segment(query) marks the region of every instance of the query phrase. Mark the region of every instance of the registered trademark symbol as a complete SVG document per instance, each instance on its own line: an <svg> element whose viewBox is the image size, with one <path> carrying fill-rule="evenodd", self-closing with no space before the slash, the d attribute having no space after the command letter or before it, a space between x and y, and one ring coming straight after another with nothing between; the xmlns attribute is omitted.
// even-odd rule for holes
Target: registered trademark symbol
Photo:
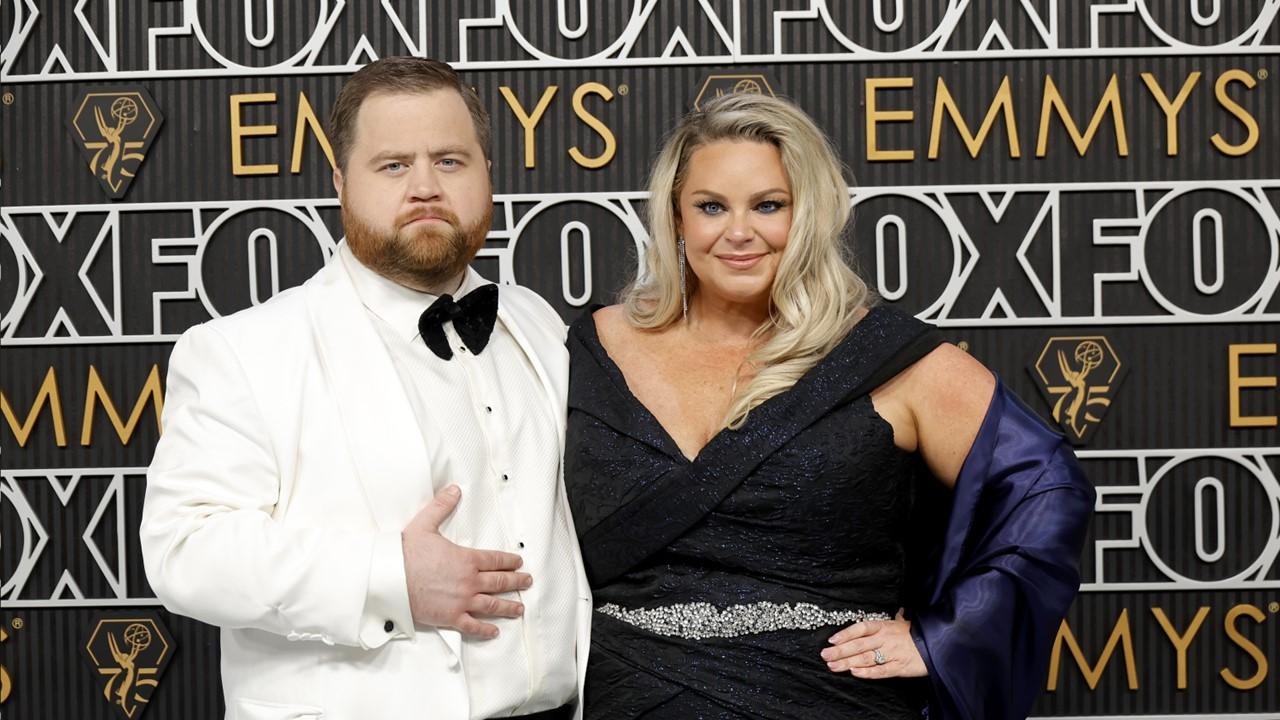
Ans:
<svg viewBox="0 0 1280 720"><path fill-rule="evenodd" d="M14 630L21 630L25 624L22 618L16 617L11 620L11 625Z"/></svg>
<svg viewBox="0 0 1280 720"><path fill-rule="evenodd" d="M1268 608L1271 613L1275 613L1280 612L1280 602L1272 601L1274 602L1269 603Z"/></svg>
<svg viewBox="0 0 1280 720"><path fill-rule="evenodd" d="M1269 76L1269 71L1265 68L1260 68L1256 74L1259 80L1266 80Z"/></svg>
<svg viewBox="0 0 1280 720"><path fill-rule="evenodd" d="M630 90L629 85L622 83L617 88L617 93L622 96L628 95Z"/></svg>
<svg viewBox="0 0 1280 720"><path fill-rule="evenodd" d="M7 106L11 105L15 102L16 98L12 92L4 92L3 95L3 104Z"/></svg>

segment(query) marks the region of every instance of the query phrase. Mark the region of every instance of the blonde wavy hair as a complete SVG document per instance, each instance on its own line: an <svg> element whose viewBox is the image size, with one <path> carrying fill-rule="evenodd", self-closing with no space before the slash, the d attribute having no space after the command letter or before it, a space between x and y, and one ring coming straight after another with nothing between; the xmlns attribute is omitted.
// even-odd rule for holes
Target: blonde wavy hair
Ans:
<svg viewBox="0 0 1280 720"><path fill-rule="evenodd" d="M860 309L874 302L866 283L855 273L847 256L842 234L850 214L848 190L841 164L828 138L804 112L789 102L760 94L731 94L714 100L699 111L688 113L669 134L652 168L649 184L648 222L650 233L643 267L636 280L621 293L628 321L640 329L663 329L682 319L680 270L677 246L678 197L687 175L689 159L697 148L719 141L766 142L776 147L791 188L793 212L788 238L770 293L769 315L751 337L761 345L746 359L756 374L734 397L725 420L725 427L740 428L753 408L788 389L842 340L857 321ZM697 278L688 273L688 292L691 297L697 292Z"/></svg>

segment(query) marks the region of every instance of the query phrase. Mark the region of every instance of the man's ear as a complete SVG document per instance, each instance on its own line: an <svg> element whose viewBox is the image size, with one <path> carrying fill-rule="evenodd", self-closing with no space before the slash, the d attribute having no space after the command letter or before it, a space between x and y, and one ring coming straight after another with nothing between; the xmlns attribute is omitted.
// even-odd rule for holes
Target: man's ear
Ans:
<svg viewBox="0 0 1280 720"><path fill-rule="evenodd" d="M342 198L344 179L341 170L335 167L332 174L332 180L333 186L339 198Z"/></svg>

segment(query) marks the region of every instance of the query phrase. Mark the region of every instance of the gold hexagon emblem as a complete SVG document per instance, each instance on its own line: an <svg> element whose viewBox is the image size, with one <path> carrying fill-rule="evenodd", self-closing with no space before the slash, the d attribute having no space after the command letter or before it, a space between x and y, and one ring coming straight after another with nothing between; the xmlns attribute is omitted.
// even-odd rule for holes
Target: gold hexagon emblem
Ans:
<svg viewBox="0 0 1280 720"><path fill-rule="evenodd" d="M111 199L123 199L164 120L146 89L139 89L111 92L89 92L84 95L75 113L69 121L71 132L89 165L89 169Z"/></svg>
<svg viewBox="0 0 1280 720"><path fill-rule="evenodd" d="M701 111L703 103L715 98L730 94L741 93L764 94L776 96L766 77L762 74L713 74L707 78L694 101L694 108Z"/></svg>
<svg viewBox="0 0 1280 720"><path fill-rule="evenodd" d="M1050 337L1035 363L1029 370L1052 410L1052 416L1073 444L1085 444L1101 422L1111 404L1117 388L1128 371L1105 336Z"/></svg>
<svg viewBox="0 0 1280 720"><path fill-rule="evenodd" d="M102 697L129 720L133 720L142 714L158 686L160 678L173 655L174 641L156 614L148 613L99 619L84 649L103 686Z"/></svg>

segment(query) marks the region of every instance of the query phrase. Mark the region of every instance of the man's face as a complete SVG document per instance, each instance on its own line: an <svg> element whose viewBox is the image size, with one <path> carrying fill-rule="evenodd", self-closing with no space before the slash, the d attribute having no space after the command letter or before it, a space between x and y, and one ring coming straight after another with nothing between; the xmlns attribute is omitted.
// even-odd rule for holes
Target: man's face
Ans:
<svg viewBox="0 0 1280 720"><path fill-rule="evenodd" d="M345 169L334 172L334 183L340 197L348 245L360 262L401 285L438 294L454 291L454 283L482 245L491 223L492 201L489 168L464 101L456 91L443 89L418 93L375 93L364 99L356 119L353 141Z"/></svg>

